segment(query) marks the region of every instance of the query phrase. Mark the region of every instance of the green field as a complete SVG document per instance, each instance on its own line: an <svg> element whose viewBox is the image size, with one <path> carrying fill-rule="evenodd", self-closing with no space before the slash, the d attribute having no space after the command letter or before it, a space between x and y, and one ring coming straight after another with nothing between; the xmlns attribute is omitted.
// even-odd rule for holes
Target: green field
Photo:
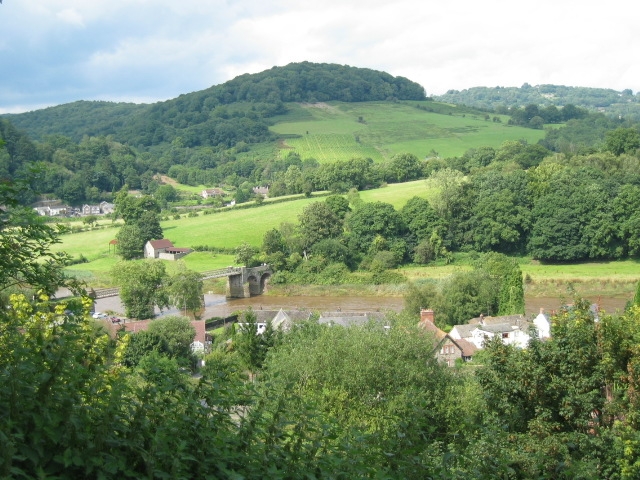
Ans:
<svg viewBox="0 0 640 480"><path fill-rule="evenodd" d="M284 222L297 223L299 214L309 203L325 200L321 198L299 198L291 201L278 203L265 202L259 207L243 209L226 209L207 216L200 212L197 217L189 217L184 214L177 220L169 220L161 222L165 237L171 240L176 246L189 247L204 245L221 248L234 248L242 242L246 242L257 247L261 245L264 234L267 230L278 226ZM55 250L63 250L74 256L83 255L91 261L109 253L109 241L115 238L118 228L108 228L63 235L61 244L56 246ZM399 184L392 184L382 188L361 192L361 198L365 201L384 201L392 204L399 210L409 198L417 195L427 198L429 194L424 181L415 181Z"/></svg>
<svg viewBox="0 0 640 480"><path fill-rule="evenodd" d="M286 140L286 146L291 148L297 152L303 159L308 158L314 158L321 163L331 163L338 160L342 161L354 158L370 158L376 161L384 161L384 156L372 146L367 146L357 142L354 135L344 134L306 134L300 138L292 138Z"/></svg>
<svg viewBox="0 0 640 480"><path fill-rule="evenodd" d="M259 248L265 232L285 222L297 224L298 216L307 205L315 201L323 201L323 198L300 198L287 202L271 204L267 202L256 208L224 210L214 214L191 217L184 215L181 219L161 222L165 234L176 246L189 247L200 245L230 249L245 241ZM574 284L583 289L611 294L628 293L640 279L640 264L633 260L610 262L594 262L574 264L543 264L524 258L519 261L524 275L529 277L528 291L540 295L549 295L560 290L565 291L568 284ZM110 281L108 273L120 259L109 246L109 241L115 238L118 230L114 227L64 235L54 249L65 251L76 258L81 254L90 262L69 267L69 272L95 286L107 286ZM428 190L423 180L397 184L392 184L382 188L360 192L361 199L366 202L379 201L390 203L398 210L413 196L428 198L434 193ZM411 280L440 279L447 277L458 271L470 270L468 262L461 261L445 266L411 267L402 268L401 272ZM204 271L234 264L234 255L205 252L194 252L184 258L187 267L197 271ZM166 262L169 271L176 265L171 262Z"/></svg>
<svg viewBox="0 0 640 480"><path fill-rule="evenodd" d="M418 196L430 200L436 192L432 189L428 189L425 180L417 180L415 181L407 182L400 184L392 184L377 189L367 190L359 192L361 199L365 202L381 201L392 204L396 210L400 210L411 197Z"/></svg>
<svg viewBox="0 0 640 480"><path fill-rule="evenodd" d="M372 158L375 162L387 159L398 153L414 153L419 159L437 155L444 158L462 155L468 149L483 146L499 147L506 140L525 140L532 144L544 137L544 131L506 125L506 117L502 117L500 123L485 119L484 115L467 113L459 107L443 105L432 102L373 102L351 103L330 102L317 104L289 105L290 113L280 118L280 122L271 127L272 131L284 137L281 153L284 157L292 148L304 158L315 158L322 163L349 159L355 156ZM427 111L422 108L439 110Z"/></svg>
<svg viewBox="0 0 640 480"><path fill-rule="evenodd" d="M299 215L306 206L315 201L324 201L323 197L318 198L302 198L280 203L271 203L267 201L258 207L245 209L229 209L205 216L201 211L197 217L189 217L185 214L178 220L169 220L161 222L165 237L171 240L178 247L192 247L202 245L220 248L233 249L244 241L256 247L261 246L265 232L285 222L297 224ZM109 242L117 236L118 227L97 229L61 236L62 242L53 247L53 251L65 251L75 258L82 255L90 262L69 267L70 272L92 283L105 284L109 281L107 274L119 259ZM383 188L361 192L361 198L365 201L382 201L393 204L396 209L401 209L408 199L416 195L428 198L429 193L424 181L414 181L401 184L393 184ZM234 263L234 256L218 254L196 252L186 256L184 260L188 267L198 272L227 266Z"/></svg>

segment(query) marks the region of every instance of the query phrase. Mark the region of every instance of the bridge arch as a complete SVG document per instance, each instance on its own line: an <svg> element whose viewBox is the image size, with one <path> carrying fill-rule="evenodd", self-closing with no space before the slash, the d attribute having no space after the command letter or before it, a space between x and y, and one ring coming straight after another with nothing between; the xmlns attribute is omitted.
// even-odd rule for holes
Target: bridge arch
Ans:
<svg viewBox="0 0 640 480"><path fill-rule="evenodd" d="M260 265L262 266L249 268L242 267L241 272L236 273L228 276L228 286L227 297L232 298L246 298L252 296L263 294L266 283L273 273L269 265Z"/></svg>

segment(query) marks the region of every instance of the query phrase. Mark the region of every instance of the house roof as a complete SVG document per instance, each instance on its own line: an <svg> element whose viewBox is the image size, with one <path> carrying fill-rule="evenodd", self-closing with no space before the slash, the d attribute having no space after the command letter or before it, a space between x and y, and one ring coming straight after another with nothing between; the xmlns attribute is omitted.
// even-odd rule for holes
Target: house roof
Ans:
<svg viewBox="0 0 640 480"><path fill-rule="evenodd" d="M447 336L446 332L443 331L434 324L428 321L424 321L426 322L420 322L419 325L422 328L426 331L433 333L435 335L436 339L440 340L446 337Z"/></svg>
<svg viewBox="0 0 640 480"><path fill-rule="evenodd" d="M459 325L455 325L452 329L452 331L455 329L460 337L462 338L466 338L471 337L471 332L479 325L475 324L463 324Z"/></svg>
<svg viewBox="0 0 640 480"><path fill-rule="evenodd" d="M477 349L472 343L464 339L455 339L432 323L428 321L419 323L420 327L429 332L433 333L436 340L434 349L439 349L447 340L458 347L460 350L463 357L472 357ZM463 327L468 327L465 325L460 325Z"/></svg>
<svg viewBox="0 0 640 480"><path fill-rule="evenodd" d="M277 322L281 322L282 319L287 319L293 323L300 321L308 320L311 316L311 312L306 310L286 310L281 309L279 310L254 310L254 314L256 315L256 321L259 323L265 323L270 320L275 328Z"/></svg>
<svg viewBox="0 0 640 480"><path fill-rule="evenodd" d="M191 321L191 325L194 327L196 332L193 340L194 342L198 341L202 343L206 343L207 338L205 322L204 320L198 320L196 321Z"/></svg>
<svg viewBox="0 0 640 480"><path fill-rule="evenodd" d="M462 355L466 357L472 357L475 353L477 351L477 347L472 343L464 339L453 340L462 350Z"/></svg>
<svg viewBox="0 0 640 480"><path fill-rule="evenodd" d="M148 242L154 249L167 248L172 248L173 246L172 242L170 240L166 239L163 239L159 240L151 240Z"/></svg>
<svg viewBox="0 0 640 480"><path fill-rule="evenodd" d="M483 325L472 325L476 328L482 331L493 333L500 333L511 332L519 328L519 327L513 325L508 323L499 323L501 324Z"/></svg>
<svg viewBox="0 0 640 480"><path fill-rule="evenodd" d="M485 325L498 324L502 324L519 325L526 324L527 322L524 315L518 314L513 315L493 316L485 316L477 317L472 319L467 323L472 324L477 324L484 323Z"/></svg>
<svg viewBox="0 0 640 480"><path fill-rule="evenodd" d="M347 327L350 326L364 325L372 321L378 323L384 323L385 315L379 312L356 313L352 312L351 313L345 312L325 312L320 315L318 322L321 324L334 324Z"/></svg>

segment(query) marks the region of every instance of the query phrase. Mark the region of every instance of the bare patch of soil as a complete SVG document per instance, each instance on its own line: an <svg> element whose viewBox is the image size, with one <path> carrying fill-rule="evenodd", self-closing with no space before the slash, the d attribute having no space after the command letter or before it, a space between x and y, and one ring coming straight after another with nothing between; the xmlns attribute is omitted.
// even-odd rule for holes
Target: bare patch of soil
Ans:
<svg viewBox="0 0 640 480"><path fill-rule="evenodd" d="M286 144L284 140L280 139L278 142L278 148L281 149L292 149L294 148Z"/></svg>
<svg viewBox="0 0 640 480"><path fill-rule="evenodd" d="M159 179L162 183L167 184L172 186L176 186L180 184L179 183L173 179L165 175L161 175L160 174Z"/></svg>
<svg viewBox="0 0 640 480"><path fill-rule="evenodd" d="M327 104L323 102L318 102L314 103L300 103L300 105L304 108L316 108L329 111L332 112L336 112L339 110L335 107Z"/></svg>

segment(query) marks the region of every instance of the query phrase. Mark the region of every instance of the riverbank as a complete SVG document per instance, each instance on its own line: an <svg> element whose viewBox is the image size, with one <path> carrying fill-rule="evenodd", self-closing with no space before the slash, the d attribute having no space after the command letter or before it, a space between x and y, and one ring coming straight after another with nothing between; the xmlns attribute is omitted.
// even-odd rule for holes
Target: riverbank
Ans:
<svg viewBox="0 0 640 480"><path fill-rule="evenodd" d="M633 297L638 281L626 280L575 280L550 279L541 281L525 281L524 287L526 296L532 298L555 297L570 297L578 296L588 298L601 296L625 299L629 300ZM333 296L337 297L362 296L403 297L407 289L408 282L403 284L379 285L303 285L297 284L275 285L269 284L265 294L271 296ZM217 293L224 293L219 288Z"/></svg>

